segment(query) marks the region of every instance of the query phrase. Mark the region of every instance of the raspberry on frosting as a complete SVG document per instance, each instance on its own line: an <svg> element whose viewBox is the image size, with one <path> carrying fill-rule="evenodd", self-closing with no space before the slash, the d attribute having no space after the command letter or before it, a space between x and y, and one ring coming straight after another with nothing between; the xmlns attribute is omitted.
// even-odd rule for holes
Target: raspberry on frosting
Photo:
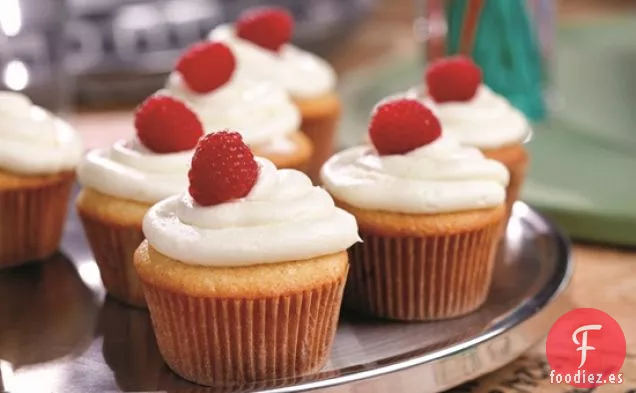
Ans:
<svg viewBox="0 0 636 393"><path fill-rule="evenodd" d="M214 205L247 196L256 183L258 177L259 167L251 151L243 141L240 133L229 131L222 131L209 134L201 138L196 148L188 175L190 183L189 192L192 197L199 205L206 206Z"/></svg>
<svg viewBox="0 0 636 393"><path fill-rule="evenodd" d="M277 7L258 7L246 10L240 15L235 24L236 32L237 36L246 40L250 41L263 48L276 52L278 52L282 45L288 43L291 39L294 27L294 22L293 18L288 11L283 8Z"/></svg>
<svg viewBox="0 0 636 393"><path fill-rule="evenodd" d="M411 99L393 99L380 104L372 116L369 129L369 136L378 154L385 155L404 154L434 141L441 136L441 126L439 121L432 111L417 100Z"/></svg>
<svg viewBox="0 0 636 393"><path fill-rule="evenodd" d="M228 46L220 42L200 42L192 46L182 55L178 61L175 69L180 72L185 82L192 91L202 94L213 91L227 83L230 79L236 67L236 61L232 52Z"/></svg>
<svg viewBox="0 0 636 393"><path fill-rule="evenodd" d="M425 76L426 84L428 89L428 93L437 103L450 102L457 102L468 101L474 97L482 81L482 73L480 68L469 57L458 55L437 60L432 62L427 68Z"/></svg>
<svg viewBox="0 0 636 393"><path fill-rule="evenodd" d="M204 134L203 127L197 116L182 102L167 96L158 95L149 97L136 109L134 122L139 141L150 150L157 153L172 153L194 149L200 137Z"/></svg>

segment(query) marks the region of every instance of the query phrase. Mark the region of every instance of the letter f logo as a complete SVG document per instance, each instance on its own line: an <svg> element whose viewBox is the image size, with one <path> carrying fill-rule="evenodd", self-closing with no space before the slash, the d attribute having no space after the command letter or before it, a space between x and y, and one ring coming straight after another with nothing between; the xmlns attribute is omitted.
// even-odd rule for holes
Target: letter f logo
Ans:
<svg viewBox="0 0 636 393"><path fill-rule="evenodd" d="M587 351L597 349L592 346L588 346L588 331L593 330L601 330L603 325L586 325L580 327L573 332L572 338L573 342L577 345L581 345L577 349L577 351L581 351L581 360L580 364L578 368L580 369L586 363L586 359ZM577 337L579 333L582 333L582 338L580 342Z"/></svg>

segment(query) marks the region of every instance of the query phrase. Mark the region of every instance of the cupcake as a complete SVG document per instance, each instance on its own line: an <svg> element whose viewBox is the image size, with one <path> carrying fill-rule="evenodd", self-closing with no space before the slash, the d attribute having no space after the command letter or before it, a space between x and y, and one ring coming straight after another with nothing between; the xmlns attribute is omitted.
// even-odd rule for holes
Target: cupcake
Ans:
<svg viewBox="0 0 636 393"><path fill-rule="evenodd" d="M293 33L294 19L285 9L273 7L260 7L250 9L241 14L233 25L227 24L218 26L209 35L210 39L223 41L229 45L237 56L237 72L259 80L270 80L285 88L300 110L302 118L301 129L311 140L315 149L307 172L313 180L317 182L322 164L333 154L337 126L341 110L341 103L335 89L336 83L336 75L332 67L324 60L289 43Z"/></svg>
<svg viewBox="0 0 636 393"><path fill-rule="evenodd" d="M363 242L353 246L350 252L351 266L345 298L346 305L359 311L383 318L408 321L436 320L460 316L476 310L486 299L491 282L499 227L505 215L505 190L509 173L501 163L484 157L478 149L460 145L455 139L441 131L440 123L431 111L417 100L407 99L387 100L375 109L368 132L373 146L354 147L337 154L327 161L322 171L322 181L339 206L356 216Z"/></svg>
<svg viewBox="0 0 636 393"><path fill-rule="evenodd" d="M59 245L65 220L69 196L75 177L75 167L80 160L83 152L83 145L78 133L69 125L46 110L33 104L26 96L15 92L1 91L0 96L0 268L8 267L35 260L45 259L55 253Z"/></svg>
<svg viewBox="0 0 636 393"><path fill-rule="evenodd" d="M357 227L353 216L337 208L327 192L313 185L306 175L291 169L277 169L270 160L254 157L237 132L222 131L206 135L197 146L189 174L190 183L189 192L160 201L147 212L143 226L146 239L135 253L135 266L143 284L155 334L161 354L170 368L185 379L205 385L237 386L258 381L293 378L319 370L326 361L334 338L348 266L347 248L358 240Z"/></svg>
<svg viewBox="0 0 636 393"><path fill-rule="evenodd" d="M194 45L180 58L174 71L170 74L165 88L156 94L167 95L182 101L196 113L201 121L206 133L224 128L239 129L245 141L255 154L265 157L275 163L279 167L306 170L312 151L312 145L308 138L300 132L300 113L283 88L269 81L254 81L234 74L235 64L234 55L225 44L216 42L203 42Z"/></svg>
<svg viewBox="0 0 636 393"><path fill-rule="evenodd" d="M132 264L134 251L143 240L142 223L145 213L152 204L169 196L178 194L188 188L187 174L194 147L197 141L203 134L202 126L197 117L180 101L164 96L150 97L140 106L135 115L136 136L126 140L120 140L110 147L91 150L79 165L78 171L79 181L83 187L76 201L77 209L100 272L104 285L111 296L130 305L143 307L145 303L143 291Z"/></svg>
<svg viewBox="0 0 636 393"><path fill-rule="evenodd" d="M515 108L503 97L497 94L482 83L481 69L468 57L458 56L440 59L430 64L425 75L427 89L423 96L427 105L433 110L439 119L445 132L457 138L462 144L478 148L489 158L502 162L509 169L510 181L507 188L507 217L509 217L514 203L519 197L529 161L529 156L523 145L530 135L531 127L522 112Z"/></svg>

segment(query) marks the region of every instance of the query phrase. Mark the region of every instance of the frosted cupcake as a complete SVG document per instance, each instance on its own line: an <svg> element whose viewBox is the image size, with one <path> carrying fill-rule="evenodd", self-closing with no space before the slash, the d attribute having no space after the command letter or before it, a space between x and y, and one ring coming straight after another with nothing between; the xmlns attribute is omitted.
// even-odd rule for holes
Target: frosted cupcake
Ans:
<svg viewBox="0 0 636 393"><path fill-rule="evenodd" d="M457 138L462 144L479 148L486 157L502 162L510 171L510 180L507 190L507 216L510 215L514 202L518 199L529 162L529 155L522 144L530 137L531 127L522 112L515 108L504 97L497 94L482 83L481 71L470 58L459 56L442 59L431 63L426 72L426 91L421 95L438 117L446 133Z"/></svg>
<svg viewBox="0 0 636 393"><path fill-rule="evenodd" d="M336 207L328 193L312 184L307 176L296 170L278 169L267 159L255 158L236 132L217 132L205 136L198 144L189 173L189 192L160 201L147 212L143 227L146 238L135 254L135 266L143 283L159 349L170 368L184 378L201 384L234 386L256 381L296 377L319 370L326 361L333 341L348 267L347 248L359 239L354 216Z"/></svg>
<svg viewBox="0 0 636 393"><path fill-rule="evenodd" d="M197 117L182 103L169 97L150 97L138 109L135 115L136 136L126 140L119 140L112 147L96 149L88 153L78 168L79 181L83 187L76 202L79 215L108 293L115 298L131 305L144 306L145 302L142 288L132 265L133 253L143 240L142 222L148 208L157 201L184 191L188 187L187 173L196 142L203 134L203 129Z"/></svg>
<svg viewBox="0 0 636 393"><path fill-rule="evenodd" d="M224 43L204 42L193 45L179 60L175 69L169 77L165 88L157 93L161 95L169 95L186 103L198 116L207 132L228 128L239 129L245 141L255 154L268 158L279 167L306 170L312 151L311 141L299 131L300 125L300 113L289 97L285 90L271 82L263 81L254 81L234 74L235 62L234 55Z"/></svg>
<svg viewBox="0 0 636 393"><path fill-rule="evenodd" d="M314 181L318 180L320 168L333 152L336 132L341 110L341 103L336 91L336 74L332 67L324 60L289 43L293 34L294 22L292 17L285 9L274 7L251 8L242 14L233 25L228 24L219 26L210 33L210 39L223 41L229 45L238 58L238 73L259 80L270 80L286 89L300 110L302 117L302 124L300 128L312 141L314 149L308 172Z"/></svg>
<svg viewBox="0 0 636 393"><path fill-rule="evenodd" d="M423 321L455 317L475 311L485 300L490 287L499 227L505 215L505 190L508 180L508 171L497 161L485 158L478 149L461 145L453 138L442 133L439 122L430 110L416 100L398 99L386 101L377 107L368 130L374 146L362 146L349 149L335 155L322 168L322 181L338 205L356 216L363 242L353 246L350 253L351 263L346 299L350 306L375 316L398 320Z"/></svg>
<svg viewBox="0 0 636 393"><path fill-rule="evenodd" d="M69 196L75 177L75 167L80 160L83 152L83 145L77 132L68 124L44 109L35 105L25 96L18 93L2 91L0 95L0 268L17 265L28 261L44 259L55 253L59 245L65 220Z"/></svg>

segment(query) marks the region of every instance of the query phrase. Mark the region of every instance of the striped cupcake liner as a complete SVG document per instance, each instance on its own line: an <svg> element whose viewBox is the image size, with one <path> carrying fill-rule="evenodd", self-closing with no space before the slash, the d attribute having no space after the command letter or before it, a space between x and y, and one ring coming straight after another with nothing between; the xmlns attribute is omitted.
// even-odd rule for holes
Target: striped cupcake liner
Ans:
<svg viewBox="0 0 636 393"><path fill-rule="evenodd" d="M343 293L346 274L337 280L312 290L275 297L258 299L224 298L201 298L173 292L145 283L145 292L158 345L163 358L171 369L182 378L204 385L232 388L251 386L265 387L282 383L318 371L326 363L335 334Z"/></svg>
<svg viewBox="0 0 636 393"><path fill-rule="evenodd" d="M129 305L137 307L146 307L143 289L133 264L133 256L136 249L145 238L141 229L141 225L132 227L118 226L95 219L91 215L83 213L79 208L78 213L80 217L89 243L100 272L105 288L112 297Z"/></svg>
<svg viewBox="0 0 636 393"><path fill-rule="evenodd" d="M519 198L521 193L521 189L525 180L527 169L529 165L529 154L521 147L517 154L501 156L497 151L485 153L486 157L494 159L505 165L509 172L509 182L506 191L506 214L502 226L501 232L504 234L510 217L511 217L514 204Z"/></svg>
<svg viewBox="0 0 636 393"><path fill-rule="evenodd" d="M5 190L0 189L0 268L15 266L30 261L46 259L57 251L63 231L69 198L72 186L74 182L74 176L68 175L60 181L40 187Z"/></svg>
<svg viewBox="0 0 636 393"><path fill-rule="evenodd" d="M491 283L500 223L498 222L483 229L444 236L416 237L390 237L378 236L362 232L363 243L356 244L350 250L351 267L345 297L347 307L381 318L406 321L425 321L445 319L465 315L477 309L485 302Z"/></svg>

